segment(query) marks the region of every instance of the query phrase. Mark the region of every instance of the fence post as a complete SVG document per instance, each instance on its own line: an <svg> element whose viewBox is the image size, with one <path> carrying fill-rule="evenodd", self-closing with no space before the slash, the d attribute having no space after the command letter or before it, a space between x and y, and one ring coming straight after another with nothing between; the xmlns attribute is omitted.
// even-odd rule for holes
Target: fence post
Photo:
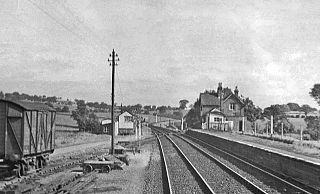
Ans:
<svg viewBox="0 0 320 194"><path fill-rule="evenodd" d="M300 126L300 141L304 140L303 139L303 134L301 124Z"/></svg>
<svg viewBox="0 0 320 194"><path fill-rule="evenodd" d="M243 117L242 120L242 134L244 134L245 130L245 117Z"/></svg>
<svg viewBox="0 0 320 194"><path fill-rule="evenodd" d="M271 115L271 119L270 130L270 134L272 137L273 133L273 115Z"/></svg>
<svg viewBox="0 0 320 194"><path fill-rule="evenodd" d="M267 138L268 136L268 132L269 124L267 124L266 133Z"/></svg>
<svg viewBox="0 0 320 194"><path fill-rule="evenodd" d="M256 127L257 123L255 121L254 123L254 136L256 136Z"/></svg>
<svg viewBox="0 0 320 194"><path fill-rule="evenodd" d="M183 131L183 116L181 119L181 131Z"/></svg>
<svg viewBox="0 0 320 194"><path fill-rule="evenodd" d="M281 124L281 139L283 139L283 129L284 125L283 127L283 121Z"/></svg>

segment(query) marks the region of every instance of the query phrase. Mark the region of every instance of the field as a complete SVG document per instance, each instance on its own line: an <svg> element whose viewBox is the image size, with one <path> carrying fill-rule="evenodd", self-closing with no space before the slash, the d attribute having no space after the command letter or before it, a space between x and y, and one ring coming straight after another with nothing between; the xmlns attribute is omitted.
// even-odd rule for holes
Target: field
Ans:
<svg viewBox="0 0 320 194"><path fill-rule="evenodd" d="M67 147L72 145L76 145L80 144L97 142L106 141L110 141L110 136L105 134L100 134L98 135L90 133L85 132L81 132L75 131L77 132L71 131L61 131L57 130L55 134L55 142L56 148Z"/></svg>
<svg viewBox="0 0 320 194"><path fill-rule="evenodd" d="M106 141L110 141L110 136L105 134L102 134L98 135L86 132L79 132L78 126L76 121L72 118L70 113L64 113L58 112L56 118L56 127L55 140L56 148L67 147L73 145L74 145L97 142Z"/></svg>
<svg viewBox="0 0 320 194"><path fill-rule="evenodd" d="M96 112L94 113L97 117L102 118L111 118L111 113L109 112Z"/></svg>
<svg viewBox="0 0 320 194"><path fill-rule="evenodd" d="M57 112L56 119L56 126L58 131L61 127L68 128L78 128L77 122L72 118L70 113L65 113Z"/></svg>
<svg viewBox="0 0 320 194"><path fill-rule="evenodd" d="M300 130L300 126L304 131L307 127L307 125L305 121L304 122L304 118L288 118L289 122L294 125L295 131L296 131Z"/></svg>

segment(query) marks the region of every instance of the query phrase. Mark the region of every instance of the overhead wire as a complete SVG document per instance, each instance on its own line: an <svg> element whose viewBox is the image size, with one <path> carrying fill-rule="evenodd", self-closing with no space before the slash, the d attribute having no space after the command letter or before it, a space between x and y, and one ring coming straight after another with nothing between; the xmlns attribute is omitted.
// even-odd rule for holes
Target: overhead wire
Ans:
<svg viewBox="0 0 320 194"><path fill-rule="evenodd" d="M29 2L35 7L38 9L48 17L56 23L58 24L67 31L69 32L85 43L86 43L86 46L90 45L90 47L94 49L94 50L100 54L106 55L102 51L96 48L98 45L93 46L91 43L86 40L85 39L85 38L71 30L68 26L61 22L53 16L46 10L41 7L36 3L30 0L26 0Z"/></svg>
<svg viewBox="0 0 320 194"><path fill-rule="evenodd" d="M122 102L121 103L125 102L124 101L124 97L121 89L121 82L119 76L118 70L116 68L116 74L118 82L117 81L120 92Z"/></svg>
<svg viewBox="0 0 320 194"><path fill-rule="evenodd" d="M70 16L75 19L78 25L76 26L80 26L81 25L86 32L90 34L92 38L94 38L95 43L96 43L98 46L99 42L103 42L101 40L103 39L99 38L95 38L99 36L89 28L78 15L67 6L64 3L58 2L61 8L62 7L66 13ZM100 46L104 48L103 45L100 45Z"/></svg>
<svg viewBox="0 0 320 194"><path fill-rule="evenodd" d="M95 33L93 33L93 31L89 29L87 25L86 25L68 8L63 4L62 5L65 12L68 12L69 16L71 15L77 22L78 23L84 27L85 31L89 32L92 36L91 37L95 39L93 47L92 43L87 41L82 35L75 32L69 27L62 22L57 19L46 10L44 9L36 3L30 0L26 0L30 3L36 8L38 9L48 17L63 28L64 29L73 35L77 37L77 38L87 44L86 45L86 46L90 46L95 51L99 53L99 54L106 55L100 50L96 48L99 47L103 49L101 50L105 50L105 49L102 45L96 44L98 40L94 37L96 37ZM123 96L120 84L120 81L118 81L120 92L122 101L123 103ZM72 25L75 29L77 26L77 25L72 23ZM116 70L118 79L119 80L118 70L117 72Z"/></svg>

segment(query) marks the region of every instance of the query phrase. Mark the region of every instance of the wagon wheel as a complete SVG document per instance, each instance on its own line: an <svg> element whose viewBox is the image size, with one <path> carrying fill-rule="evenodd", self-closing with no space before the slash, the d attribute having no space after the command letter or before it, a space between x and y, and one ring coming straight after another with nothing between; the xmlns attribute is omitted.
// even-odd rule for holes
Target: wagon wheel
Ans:
<svg viewBox="0 0 320 194"><path fill-rule="evenodd" d="M20 166L20 173L22 176L25 175L27 170L28 170L26 166L25 165L21 163Z"/></svg>
<svg viewBox="0 0 320 194"><path fill-rule="evenodd" d="M105 173L109 173L111 169L110 166L106 165L108 166L103 166L101 169L102 172Z"/></svg>
<svg viewBox="0 0 320 194"><path fill-rule="evenodd" d="M43 167L43 160L40 158L35 159L37 160L37 168L40 169Z"/></svg>
<svg viewBox="0 0 320 194"><path fill-rule="evenodd" d="M20 164L16 166L18 167L15 169L15 171L16 177L21 178L22 174L21 173L21 165Z"/></svg>
<svg viewBox="0 0 320 194"><path fill-rule="evenodd" d="M48 166L47 165L48 161L44 158L39 159L42 160L42 167Z"/></svg>
<svg viewBox="0 0 320 194"><path fill-rule="evenodd" d="M92 171L93 169L94 168L90 165L86 165L83 169L83 170L84 173L88 173Z"/></svg>
<svg viewBox="0 0 320 194"><path fill-rule="evenodd" d="M20 164L16 165L16 167L15 172L17 177L20 178L24 175L25 175L25 171L26 171L24 164Z"/></svg>

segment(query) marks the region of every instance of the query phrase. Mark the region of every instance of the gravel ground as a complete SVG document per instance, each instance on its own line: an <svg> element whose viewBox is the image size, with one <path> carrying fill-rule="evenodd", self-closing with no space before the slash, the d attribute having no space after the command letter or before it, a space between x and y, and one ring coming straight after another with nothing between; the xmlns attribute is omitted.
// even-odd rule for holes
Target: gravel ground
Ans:
<svg viewBox="0 0 320 194"><path fill-rule="evenodd" d="M179 138L173 136L172 138L182 150L208 183L210 185L214 192L219 193L252 193L244 186L236 180L230 175L222 169L214 162L187 143Z"/></svg>
<svg viewBox="0 0 320 194"><path fill-rule="evenodd" d="M38 188L32 193L47 193L48 188L52 187L52 186L60 184L71 177L75 175L74 173L82 172L82 168L77 165L75 166L62 168L60 172L56 172L42 175L38 174L34 177L23 180L14 184L9 187L17 191L24 191L29 189ZM107 146L102 146L100 147L90 147L86 149L80 150L74 150L70 152L60 155L49 162L48 166L44 168L44 170L64 164L68 162L75 161L91 156L94 154L102 155L108 152Z"/></svg>
<svg viewBox="0 0 320 194"><path fill-rule="evenodd" d="M150 157L149 163L147 167L146 166L146 170L144 182L144 186L143 193L147 194L152 193L163 193L162 171L161 161L160 152L158 144L156 140L154 140L151 145L152 145L152 151Z"/></svg>
<svg viewBox="0 0 320 194"><path fill-rule="evenodd" d="M235 171L242 175L268 193L291 193L296 192L296 189L294 189L286 184L281 183L280 181L276 179L266 175L248 165L238 161L238 160L231 157L205 145L205 144L200 143L200 147L209 152L214 157Z"/></svg>
<svg viewBox="0 0 320 194"><path fill-rule="evenodd" d="M222 158L221 155L217 155L217 152L213 149L201 146L198 144L200 148L204 149L214 157L224 164L231 168L231 169L235 171L246 178L253 183L268 193L282 193L277 191L275 185L276 187L274 180L267 177L258 172L250 167L243 165L238 161L234 161L232 162L237 162L237 165L235 165L231 162L229 160L233 160L232 159L228 157L228 160L226 158ZM241 165L241 168L237 167Z"/></svg>
<svg viewBox="0 0 320 194"><path fill-rule="evenodd" d="M152 149L152 144L146 144L141 147L141 153L133 155L134 154L129 153L130 161L130 166L124 166L124 170L112 170L109 174L104 173L100 173L96 174L96 178L91 184L87 185L86 189L81 192L87 194L96 193L103 194L101 193L116 194L139 194L143 193L144 185L145 170L150 160L150 156Z"/></svg>
<svg viewBox="0 0 320 194"><path fill-rule="evenodd" d="M173 193L181 193L185 194L190 193L203 193L200 186L194 176L189 170L184 161L173 146L170 141L163 136L160 139L162 143L163 148L165 157L167 164L169 173L169 177L171 181L171 184Z"/></svg>

